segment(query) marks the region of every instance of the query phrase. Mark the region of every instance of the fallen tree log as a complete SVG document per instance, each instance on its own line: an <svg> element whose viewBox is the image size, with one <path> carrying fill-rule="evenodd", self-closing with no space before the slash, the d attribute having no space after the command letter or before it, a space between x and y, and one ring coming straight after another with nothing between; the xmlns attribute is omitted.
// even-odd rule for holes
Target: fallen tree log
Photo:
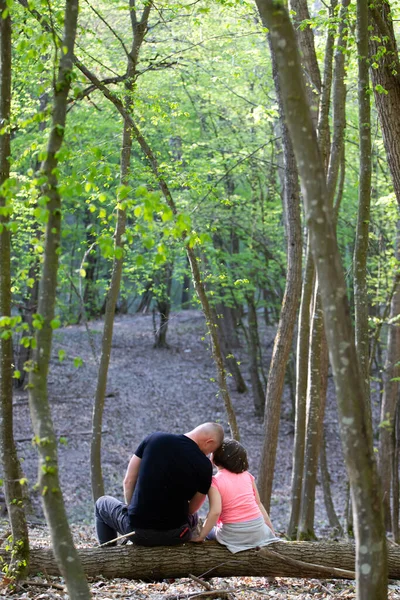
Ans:
<svg viewBox="0 0 400 600"><path fill-rule="evenodd" d="M343 542L278 542L263 548L250 550L232 554L224 547L215 542L208 542L201 544L187 544L175 547L145 548L131 544L108 548L83 548L78 550L86 574L90 577L101 575L107 578L123 578L149 580L157 580L167 578L181 578L189 575L217 577L242 576L275 576L305 578L351 578L354 573L355 549L354 544ZM30 575L40 572L50 575L60 575L51 548L32 548L30 557ZM388 550L389 578L400 579L400 546L389 545ZM4 550L0 550L0 556L3 560L8 561L8 553Z"/></svg>

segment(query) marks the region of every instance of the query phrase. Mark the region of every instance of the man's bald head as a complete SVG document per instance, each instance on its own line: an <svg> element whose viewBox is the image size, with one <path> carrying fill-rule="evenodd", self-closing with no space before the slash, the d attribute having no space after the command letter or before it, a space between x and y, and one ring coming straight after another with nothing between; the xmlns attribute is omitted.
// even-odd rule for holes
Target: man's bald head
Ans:
<svg viewBox="0 0 400 600"><path fill-rule="evenodd" d="M185 435L194 441L199 447L202 452L207 455L215 451L221 445L224 438L224 432L223 428L220 424L212 422L207 422L198 426L194 429L187 433Z"/></svg>

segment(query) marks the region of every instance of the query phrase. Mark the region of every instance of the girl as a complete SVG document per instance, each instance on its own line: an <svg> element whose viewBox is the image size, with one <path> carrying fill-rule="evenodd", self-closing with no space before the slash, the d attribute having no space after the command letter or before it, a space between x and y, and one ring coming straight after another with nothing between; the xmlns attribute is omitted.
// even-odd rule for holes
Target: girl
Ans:
<svg viewBox="0 0 400 600"><path fill-rule="evenodd" d="M211 487L208 493L209 503L209 512L202 528L198 536L191 539L192 542L201 542L206 539L212 539L216 538L218 542L226 546L233 553L259 546L263 546L280 540L276 536L270 519L260 500L253 476L247 471L248 467L247 453L241 444L234 440L225 440L221 446L213 454L212 461L217 468L217 474L213 477Z"/></svg>

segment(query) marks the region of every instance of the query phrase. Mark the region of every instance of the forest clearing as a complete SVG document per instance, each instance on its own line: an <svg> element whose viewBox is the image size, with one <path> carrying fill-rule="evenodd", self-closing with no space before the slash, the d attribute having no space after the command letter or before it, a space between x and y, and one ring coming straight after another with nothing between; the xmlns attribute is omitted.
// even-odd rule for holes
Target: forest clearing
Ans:
<svg viewBox="0 0 400 600"><path fill-rule="evenodd" d="M164 598L353 597L359 600L399 598L400 558L400 108L399 7L389 0L288 0L151 0L0 0L0 465L2 492L1 594L20 598Z"/></svg>
<svg viewBox="0 0 400 600"><path fill-rule="evenodd" d="M103 430L103 464L106 492L121 498L124 471L134 449L147 433L161 429L173 432L188 430L205 419L219 420L227 430L226 420L214 379L214 369L203 315L197 309L171 313L169 328L169 349L154 348L152 315L144 315L116 317L113 342L113 364L109 374ZM93 396L96 377L96 367L85 325L73 325L57 331L54 342L49 392L57 438L62 440L58 447L61 483L68 515L77 548L94 548L97 544L95 533L90 485L89 440L91 413L89 399ZM355 597L353 582L332 580L238 577L206 580L215 589L236 588L235 597L251 599L263 597L307 599L305 598ZM33 434L29 416L27 391L14 393L14 428L18 451L28 483L32 504L30 517L31 549L47 546L50 542L41 507L39 494L34 490L37 468L36 451L31 442ZM277 466L271 505L271 517L277 532L284 540L290 512L290 479L294 425L289 389L286 385L283 402L283 417L280 430ZM187 598L189 594L204 591L193 579L153 583L92 577L91 589L94 598ZM327 401L327 448L332 494L339 516L343 520L346 497L345 476L332 384ZM249 452L251 472L257 475L262 439L262 420L255 417L249 392L238 394L231 385L231 392L243 442ZM319 539L329 538L330 531L320 482L317 487L315 528ZM44 590L33 585L35 578L30 578L32 583L12 597L45 599ZM274 332L273 327L260 329L261 341L267 356L272 347ZM100 347L102 321L93 321L88 325L98 353ZM393 581L389 598L400 598L400 587ZM36 578L63 587L58 577ZM48 598L64 598L60 591L48 589ZM58 357L60 349L66 352L66 358L60 364ZM73 363L78 356L83 361L78 368ZM243 370L248 366L243 352ZM3 522L3 533L8 528Z"/></svg>

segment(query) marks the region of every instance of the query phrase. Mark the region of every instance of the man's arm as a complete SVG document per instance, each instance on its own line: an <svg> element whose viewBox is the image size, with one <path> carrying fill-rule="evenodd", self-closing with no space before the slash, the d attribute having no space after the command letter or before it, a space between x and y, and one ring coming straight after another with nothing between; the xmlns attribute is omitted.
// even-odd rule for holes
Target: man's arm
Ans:
<svg viewBox="0 0 400 600"><path fill-rule="evenodd" d="M199 492L196 492L196 493L189 502L189 514L193 514L198 511L204 502L206 498L206 494L203 494Z"/></svg>
<svg viewBox="0 0 400 600"><path fill-rule="evenodd" d="M137 455L133 455L128 465L123 484L125 503L129 505L131 501L136 484L140 468L141 460Z"/></svg>
<svg viewBox="0 0 400 600"><path fill-rule="evenodd" d="M211 487L208 493L209 501L209 511L203 526L198 536L191 538L190 542L200 542L204 541L213 528L217 523L221 513L222 509L222 502L220 494L217 488Z"/></svg>

